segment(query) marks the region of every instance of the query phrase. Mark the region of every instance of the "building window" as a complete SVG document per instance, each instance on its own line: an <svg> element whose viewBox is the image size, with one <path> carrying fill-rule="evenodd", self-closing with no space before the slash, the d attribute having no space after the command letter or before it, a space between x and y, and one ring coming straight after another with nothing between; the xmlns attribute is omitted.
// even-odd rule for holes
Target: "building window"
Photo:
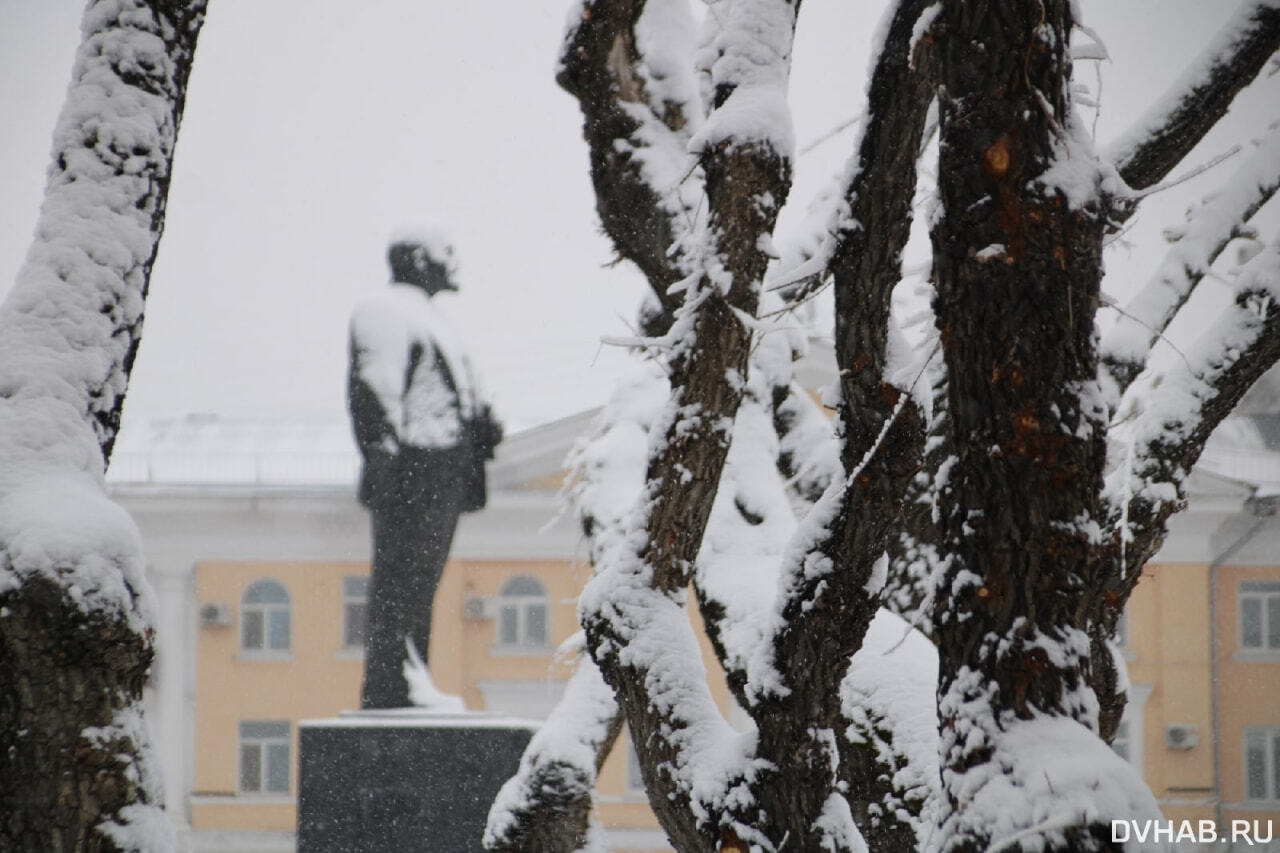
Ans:
<svg viewBox="0 0 1280 853"><path fill-rule="evenodd" d="M497 604L497 646L509 649L545 649L548 644L548 599L546 589L540 581L528 575L518 575L507 581L501 589Z"/></svg>
<svg viewBox="0 0 1280 853"><path fill-rule="evenodd" d="M343 579L343 612L342 617L343 647L350 649L362 648L365 644L369 578L365 576L350 576Z"/></svg>
<svg viewBox="0 0 1280 853"><path fill-rule="evenodd" d="M1246 799L1252 801L1280 801L1280 728L1246 728L1244 732L1245 754L1245 791Z"/></svg>
<svg viewBox="0 0 1280 853"><path fill-rule="evenodd" d="M291 758L290 725L287 721L243 721L239 724L240 742L239 792L243 794L288 794L290 790Z"/></svg>
<svg viewBox="0 0 1280 853"><path fill-rule="evenodd" d="M290 597L284 586L273 580L260 580L250 585L243 595L241 613L241 645L243 651L282 653L291 649L291 624Z"/></svg>
<svg viewBox="0 0 1280 853"><path fill-rule="evenodd" d="M1242 582L1239 587L1240 648L1245 651L1264 652L1280 654L1280 582Z"/></svg>

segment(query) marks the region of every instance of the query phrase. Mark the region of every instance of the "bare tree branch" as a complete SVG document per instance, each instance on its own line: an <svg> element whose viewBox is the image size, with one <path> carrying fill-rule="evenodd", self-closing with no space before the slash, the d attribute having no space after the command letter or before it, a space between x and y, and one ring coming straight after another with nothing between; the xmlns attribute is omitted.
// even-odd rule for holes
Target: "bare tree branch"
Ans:
<svg viewBox="0 0 1280 853"><path fill-rule="evenodd" d="M1116 164L1121 176L1130 187L1142 189L1160 182L1195 146L1226 112L1235 96L1253 80L1280 45L1280 6L1272 0L1247 0L1188 69L1145 114L1104 151L1104 159Z"/></svg>

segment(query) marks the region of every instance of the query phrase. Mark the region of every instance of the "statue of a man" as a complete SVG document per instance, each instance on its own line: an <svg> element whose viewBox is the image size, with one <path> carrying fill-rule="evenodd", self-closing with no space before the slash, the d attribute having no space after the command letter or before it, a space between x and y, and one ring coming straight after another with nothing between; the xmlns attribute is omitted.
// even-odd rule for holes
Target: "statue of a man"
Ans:
<svg viewBox="0 0 1280 853"><path fill-rule="evenodd" d="M451 244L438 233L414 232L395 238L388 247L392 284L356 308L351 319L348 400L355 436L364 459L358 498L371 511L373 527L373 563L365 653L365 672L361 702L364 709L405 707L411 704L404 669L409 642L424 660L428 654L433 598L442 574L460 513L481 509L486 502L484 466L503 434L483 397L455 332L432 302L438 292L457 289Z"/></svg>

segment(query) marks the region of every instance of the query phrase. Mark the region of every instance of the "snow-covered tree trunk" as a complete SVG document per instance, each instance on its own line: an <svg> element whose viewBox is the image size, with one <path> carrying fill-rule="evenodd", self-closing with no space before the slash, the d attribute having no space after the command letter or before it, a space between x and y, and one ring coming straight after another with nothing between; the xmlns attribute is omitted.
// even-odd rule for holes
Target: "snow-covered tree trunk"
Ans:
<svg viewBox="0 0 1280 853"><path fill-rule="evenodd" d="M153 654L154 601L145 578L141 542L130 517L107 499L103 480L141 330L144 300L161 230L185 88L205 7L205 0L95 0L87 6L71 82L54 134L53 161L33 245L0 314L0 701L0 848L17 851L164 850L174 846L141 708L142 691Z"/></svg>
<svg viewBox="0 0 1280 853"><path fill-rule="evenodd" d="M893 1L877 31L865 113L851 159L794 257L776 248L771 224L786 187L785 85L795 7L780 0L722 0L711 5L697 51L685 0L585 0L572 20L559 80L581 105L599 213L617 250L644 271L655 291L637 347L664 370L647 391L620 390L584 452L577 495L597 571L579 606L593 663L578 674L596 689L568 691L489 818L491 849L598 850L586 822L593 780L621 714L630 727L652 806L678 850L974 850L1029 845L1058 850L1106 849L1110 818L1158 815L1146 786L1105 744L1124 705L1123 681L1108 647L1116 616L1181 499L1181 484L1210 432L1278 355L1275 246L1260 252L1240 273L1237 298L1172 378L1148 365L1149 347L1223 248L1275 192L1277 161L1264 139L1226 192L1192 215L1179 248L1133 310L1144 332L1095 345L1103 233L1139 211L1140 189L1164 179L1280 45L1277 0L1249 1L1108 158L1098 158L1071 113L1070 0L1033 4ZM911 219L921 141L934 98L940 105L939 213L932 222L937 332L912 349L889 308ZM835 288L836 426L833 435L793 385L790 362L804 347L783 343L758 292L768 256L780 256L765 284L797 301L825 281ZM735 735L710 699L684 608L690 585L732 694L755 728ZM877 609L886 593L939 647ZM1106 456L1128 446L1128 465Z"/></svg>
<svg viewBox="0 0 1280 853"><path fill-rule="evenodd" d="M937 315L947 372L952 454L939 498L948 564L940 586L935 627L940 659L939 709L948 818L943 825L945 850L984 850L1015 832L1039 834L1049 850L1083 850L1103 848L1111 835L1104 813L1070 814L1081 794L1059 769L1092 742L1095 754L1107 750L1095 736L1097 703L1085 682L1090 652L1085 620L1090 558L1097 534L1107 424L1097 388L1093 328L1099 289L1106 195L1103 170L1074 121L1069 97L1071 10L1066 0L1042 5L943 3L939 193L944 210L932 232ZM1055 741L1041 753L1025 750L1032 731Z"/></svg>

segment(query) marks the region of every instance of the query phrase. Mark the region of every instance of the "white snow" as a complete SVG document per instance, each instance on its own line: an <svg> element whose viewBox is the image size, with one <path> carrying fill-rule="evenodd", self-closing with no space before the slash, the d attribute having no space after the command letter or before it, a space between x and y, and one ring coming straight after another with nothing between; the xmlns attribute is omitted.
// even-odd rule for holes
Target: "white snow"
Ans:
<svg viewBox="0 0 1280 853"><path fill-rule="evenodd" d="M583 655L557 707L534 735L524 753L517 773L503 785L490 809L484 836L486 844L504 836L519 820L523 810L528 808L538 794L538 769L551 764L562 765L575 775L582 786L576 793L595 801L596 755L618 710L613 694L589 656ZM565 774L557 774L560 779L566 779Z"/></svg>
<svg viewBox="0 0 1280 853"><path fill-rule="evenodd" d="M927 36L943 10L942 2L935 2L923 10L913 26L912 33L908 49L908 54L911 58L912 65L914 68L914 59L917 48L923 38Z"/></svg>
<svg viewBox="0 0 1280 853"><path fill-rule="evenodd" d="M430 297L418 286L393 283L355 308L351 320L352 349L358 375L373 390L397 431L399 444L418 447L443 448L457 446L464 420L477 415L484 401L459 336L457 326L449 320L444 303L448 299L443 293ZM456 389L456 395L436 368L437 356L446 364ZM412 377L406 375L412 348L419 347L422 353Z"/></svg>
<svg viewBox="0 0 1280 853"><path fill-rule="evenodd" d="M921 842L932 825L939 795L938 740L936 693L938 661L934 644L899 617L882 608L871 622L861 648L853 657L840 689L844 716L851 722L844 736L855 742L869 742L875 749L880 762L892 774L893 794L877 806L914 825ZM923 802L921 820L913 820L905 808L904 797Z"/></svg>
<svg viewBox="0 0 1280 853"><path fill-rule="evenodd" d="M967 807L944 824L941 831L944 835L964 824L974 825L991 839L990 851L1040 851L1045 843L1062 843L1063 831L1090 822L1108 825L1113 820L1164 820L1157 803L1136 769L1080 723L1062 716L1013 721L993 742L994 756L962 777L945 774L953 792ZM1124 848L1131 853L1166 850L1163 844L1140 844L1133 840Z"/></svg>
<svg viewBox="0 0 1280 853"><path fill-rule="evenodd" d="M105 496L101 445L115 437L106 416L115 410L127 386L126 368L141 323L146 270L155 247L156 182L167 178L176 129L166 90L172 90L175 69L150 8L131 0L98 0L86 9L71 83L53 137L54 158L33 243L0 312L0 592L7 592L37 577L54 582L81 610L123 620L146 643L156 616L138 532L129 515ZM100 746L120 737L135 745L139 758L125 770L142 791L139 799L116 813L119 820L98 825L122 850L174 849L173 831L161 808L164 789L154 765L138 699L123 706L110 727L84 730L83 737ZM144 85L128 85L120 75L145 77Z"/></svg>
<svg viewBox="0 0 1280 853"><path fill-rule="evenodd" d="M463 713L467 710L464 700L460 696L445 693L438 688L432 679L428 668L418 652L411 638L405 636L406 658L401 669L407 684L410 699L414 706L441 713Z"/></svg>
<svg viewBox="0 0 1280 853"><path fill-rule="evenodd" d="M1280 240L1274 240L1244 266L1235 284L1237 300L1222 309L1180 359L1161 369L1148 369L1132 383L1118 410L1130 421L1112 430L1115 440L1110 444L1106 496L1112 506L1122 507L1134 496L1142 496L1156 505L1180 500L1188 468L1164 468L1160 446L1178 445L1190 438L1201 425L1204 405L1218 394L1214 383L1266 334L1275 334L1266 320L1280 296ZM1124 466L1115 454L1133 452L1138 463ZM1132 442L1135 450L1129 451L1125 442Z"/></svg>
<svg viewBox="0 0 1280 853"><path fill-rule="evenodd" d="M1185 69L1160 97L1122 134L1103 149L1102 156L1108 162L1122 165L1148 139L1153 131L1165 125L1168 116L1178 110L1189 92L1205 84L1216 68L1224 65L1224 58L1232 54L1233 48L1248 30L1251 21L1258 17L1260 9L1274 8L1277 0L1246 0L1240 4L1232 17L1213 38L1197 57L1185 65Z"/></svg>
<svg viewBox="0 0 1280 853"><path fill-rule="evenodd" d="M708 19L715 24L712 37L704 41L700 53L700 64L708 70L712 91L726 85L733 90L689 141L689 151L696 152L725 143L733 147L755 143L768 146L781 158L789 160L794 155L795 142L787 93L795 12L794 5L763 0L717 0L709 5Z"/></svg>
<svg viewBox="0 0 1280 853"><path fill-rule="evenodd" d="M135 702L118 711L112 724L104 727L92 727L83 729L81 737L96 748L109 747L115 741L121 740L134 744L139 758L125 773L145 794L147 802L128 805L118 812L122 822L107 821L99 825L100 831L112 838L121 850L134 850L148 853L177 849L173 824L161 808L164 789L160 769L151 749L151 735L143 715L141 702Z"/></svg>
<svg viewBox="0 0 1280 853"><path fill-rule="evenodd" d="M1280 186L1280 126L1273 126L1270 133L1256 143L1253 151L1223 185L1187 212L1185 224L1170 234L1173 243L1152 276L1126 305L1114 325L1104 337L1100 349L1102 356L1136 365L1143 364L1155 343L1226 245L1237 234L1249 217Z"/></svg>

